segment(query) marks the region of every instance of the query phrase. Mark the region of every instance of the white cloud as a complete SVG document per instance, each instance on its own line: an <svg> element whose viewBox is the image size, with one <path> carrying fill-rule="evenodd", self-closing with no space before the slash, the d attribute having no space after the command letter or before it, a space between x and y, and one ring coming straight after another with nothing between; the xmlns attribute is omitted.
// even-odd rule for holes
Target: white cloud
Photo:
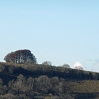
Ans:
<svg viewBox="0 0 99 99"><path fill-rule="evenodd" d="M81 69L82 71L83 67L83 66L78 60L73 66L74 69Z"/></svg>
<svg viewBox="0 0 99 99"><path fill-rule="evenodd" d="M74 66L75 67L83 67L83 66L79 61L75 63Z"/></svg>

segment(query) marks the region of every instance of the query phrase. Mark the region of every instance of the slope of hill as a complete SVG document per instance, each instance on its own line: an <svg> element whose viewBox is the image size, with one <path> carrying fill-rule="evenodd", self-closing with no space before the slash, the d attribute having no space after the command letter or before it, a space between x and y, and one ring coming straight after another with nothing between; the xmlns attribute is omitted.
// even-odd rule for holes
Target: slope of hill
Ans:
<svg viewBox="0 0 99 99"><path fill-rule="evenodd" d="M0 65L0 99L99 99L99 74L94 72L79 70L68 68L58 67L54 66L50 66L38 64L33 65L17 64L5 63L1 62Z"/></svg>

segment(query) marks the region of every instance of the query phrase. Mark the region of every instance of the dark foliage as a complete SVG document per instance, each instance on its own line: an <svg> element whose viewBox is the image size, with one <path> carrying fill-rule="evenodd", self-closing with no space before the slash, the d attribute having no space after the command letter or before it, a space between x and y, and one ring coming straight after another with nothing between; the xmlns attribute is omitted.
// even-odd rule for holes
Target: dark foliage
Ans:
<svg viewBox="0 0 99 99"><path fill-rule="evenodd" d="M69 68L58 67L52 66L33 64L35 65L28 64L30 65L22 64L18 64L4 63L0 63L0 99L87 99L92 98L90 99L95 99L99 97L98 89L96 89L95 89L98 82L99 76L99 74L97 73L90 72L86 71L73 69ZM94 84L93 88L92 89L92 84ZM83 86L87 86L88 88L88 90L87 88ZM98 86L96 87L98 88ZM86 91L87 89L88 91ZM89 84L91 85L88 85ZM80 87L77 87L78 86ZM95 92L96 91L98 92Z"/></svg>
<svg viewBox="0 0 99 99"><path fill-rule="evenodd" d="M34 55L32 54L30 50L29 50L23 49L25 50L18 50L14 52L8 53L4 58L4 59L6 62L17 63L23 63L21 64L25 63L27 64L31 63L35 64L36 63L36 59Z"/></svg>

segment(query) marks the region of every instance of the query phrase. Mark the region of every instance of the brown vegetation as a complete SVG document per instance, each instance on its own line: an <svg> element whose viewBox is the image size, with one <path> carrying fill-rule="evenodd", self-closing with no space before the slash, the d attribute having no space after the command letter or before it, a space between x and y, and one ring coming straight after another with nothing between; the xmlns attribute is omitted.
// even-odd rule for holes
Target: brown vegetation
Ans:
<svg viewBox="0 0 99 99"><path fill-rule="evenodd" d="M98 99L99 97L99 85L98 87L99 79L99 74L97 73L92 72L88 71L79 70L68 68L59 67L53 66L49 66L41 64L30 64L28 65L24 64L0 63L0 99L91 99Z"/></svg>

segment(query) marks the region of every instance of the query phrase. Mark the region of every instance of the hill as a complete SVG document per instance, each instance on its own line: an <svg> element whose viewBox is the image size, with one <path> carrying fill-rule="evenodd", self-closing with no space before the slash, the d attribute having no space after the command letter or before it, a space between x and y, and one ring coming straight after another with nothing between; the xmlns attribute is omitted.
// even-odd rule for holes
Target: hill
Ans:
<svg viewBox="0 0 99 99"><path fill-rule="evenodd" d="M39 64L29 65L21 64L17 64L5 63L1 62L0 65L0 99L99 99L99 73L92 72L88 71L79 70L68 68L61 67L57 66L50 66Z"/></svg>

